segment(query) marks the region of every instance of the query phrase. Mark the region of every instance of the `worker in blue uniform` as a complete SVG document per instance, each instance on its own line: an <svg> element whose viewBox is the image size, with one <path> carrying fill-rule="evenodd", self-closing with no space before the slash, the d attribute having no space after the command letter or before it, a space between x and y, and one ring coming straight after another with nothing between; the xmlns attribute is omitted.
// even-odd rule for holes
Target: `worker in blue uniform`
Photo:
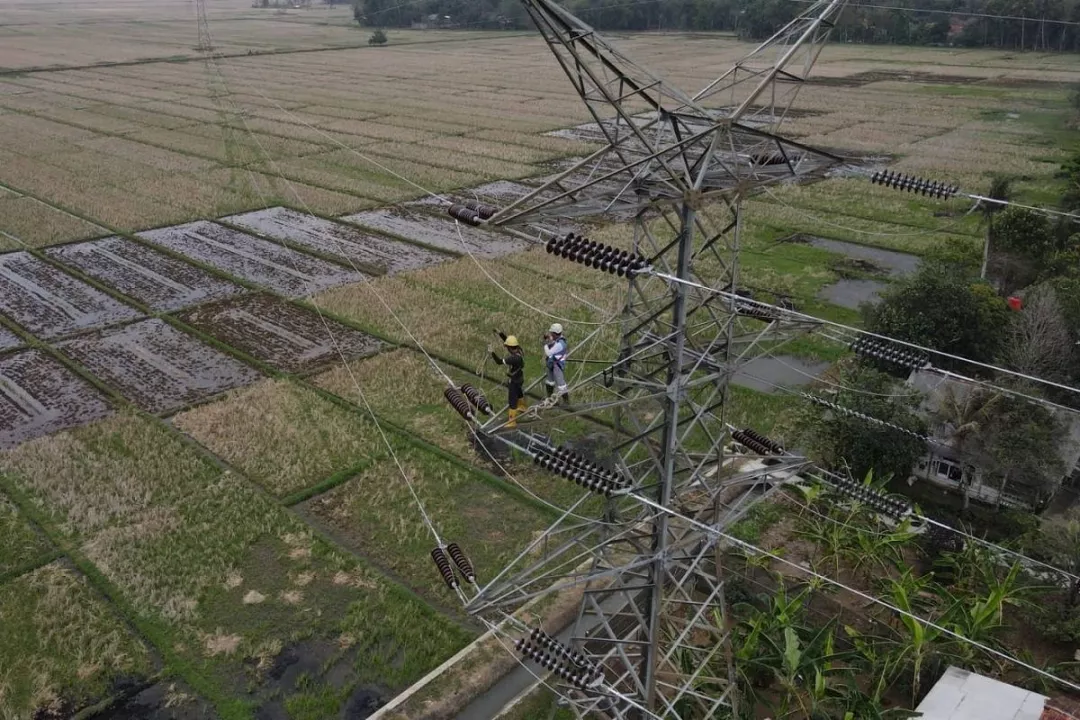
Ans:
<svg viewBox="0 0 1080 720"><path fill-rule="evenodd" d="M568 353L568 343L563 334L563 328L561 324L553 323L544 337L544 348L547 372L545 384L548 398L556 393L564 404L569 405L569 391L565 376L565 366Z"/></svg>

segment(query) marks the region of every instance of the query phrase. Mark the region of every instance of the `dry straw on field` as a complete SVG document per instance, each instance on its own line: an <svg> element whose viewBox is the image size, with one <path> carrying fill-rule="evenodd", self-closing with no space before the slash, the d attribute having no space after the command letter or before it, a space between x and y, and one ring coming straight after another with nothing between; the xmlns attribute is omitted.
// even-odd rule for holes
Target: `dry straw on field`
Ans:
<svg viewBox="0 0 1080 720"><path fill-rule="evenodd" d="M336 473L372 460L385 452L375 428L370 423L322 398L285 380L267 380L232 395L227 399L182 413L174 418L175 425L275 494L282 496L312 486Z"/></svg>

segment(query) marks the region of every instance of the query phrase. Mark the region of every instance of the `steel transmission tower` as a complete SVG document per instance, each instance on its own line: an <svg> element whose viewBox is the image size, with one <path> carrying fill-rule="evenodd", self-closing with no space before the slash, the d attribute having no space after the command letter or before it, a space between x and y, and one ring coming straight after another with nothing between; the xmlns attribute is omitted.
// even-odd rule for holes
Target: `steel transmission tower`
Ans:
<svg viewBox="0 0 1080 720"><path fill-rule="evenodd" d="M766 185L819 178L842 161L839 157L780 137L777 131L826 40L843 1L819 2L693 97L630 59L586 24L550 0L522 0L525 7L603 134L605 146L486 220L489 224L532 236L551 221L633 217L633 251L644 258L645 269L630 271L618 356L605 377L612 420L619 431L611 471L625 484L621 492L608 493L595 520L587 495L486 586L467 606L473 613L499 613L557 589L585 584L585 593L571 642L589 665L602 671L604 689L566 684L579 716L712 718L736 702L725 607L721 554L713 535L673 517L666 509L721 528L739 515L733 489L757 479L760 473L739 477L726 462L731 433L724 414L729 380L742 364L815 327L739 301L739 255L743 200ZM500 436L546 466L573 471L543 436L520 433ZM593 265L604 254L577 239L547 237L548 248ZM784 460L769 470L780 471L798 461Z"/></svg>

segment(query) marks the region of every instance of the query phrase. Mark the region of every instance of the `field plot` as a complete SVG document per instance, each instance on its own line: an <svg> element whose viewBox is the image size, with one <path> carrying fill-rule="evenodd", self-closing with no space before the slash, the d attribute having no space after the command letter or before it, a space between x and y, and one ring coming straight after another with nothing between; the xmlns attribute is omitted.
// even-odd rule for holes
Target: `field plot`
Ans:
<svg viewBox="0 0 1080 720"><path fill-rule="evenodd" d="M313 537L309 529L236 474L223 471L160 424L124 414L89 427L28 443L0 457L0 467L8 480L42 507L55 531L75 542L139 615L155 623L188 672L201 678L200 691L243 716L285 717L279 704L305 702L306 694L323 691L324 659L312 650L338 649L334 665L337 705L321 717L336 717L354 694L376 690L379 696L398 690L458 650L469 637L363 565ZM286 684L275 671L294 662L298 655L310 670L306 683L295 677ZM33 667L24 653L19 667ZM54 615L38 612L33 617L51 619ZM34 604L23 597L20 603L33 610ZM57 652L59 659L79 656Z"/></svg>
<svg viewBox="0 0 1080 720"><path fill-rule="evenodd" d="M13 571L40 556L49 548L49 544L19 512L18 508L0 492L0 537L4 538L0 546L0 576Z"/></svg>
<svg viewBox="0 0 1080 720"><path fill-rule="evenodd" d="M47 255L67 264L159 312L174 311L201 303L236 295L245 291L242 287L214 275L203 269L120 237L112 237L94 241L52 248L45 251Z"/></svg>
<svg viewBox="0 0 1080 720"><path fill-rule="evenodd" d="M499 206L505 206L535 191L535 187L508 180L500 180L472 188L466 188L449 194L453 201L476 200ZM438 207L444 204L442 199L429 196L403 205L408 206L429 206ZM556 195L550 191L537 196L547 199Z"/></svg>
<svg viewBox="0 0 1080 720"><path fill-rule="evenodd" d="M132 319L141 316L139 312L89 285L24 252L17 252L0 256L0 312L40 338L51 339Z"/></svg>
<svg viewBox="0 0 1080 720"><path fill-rule="evenodd" d="M79 574L56 561L0 586L0 617L4 619L0 643L0 716L6 720L71 717L80 709L109 697L123 684L147 677L154 669L155 660L148 649Z"/></svg>
<svg viewBox="0 0 1080 720"><path fill-rule="evenodd" d="M73 240L96 236L106 233L105 229L56 209L33 198L22 196L0 196L0 249L20 249L28 245L34 247L41 246L64 240Z"/></svg>
<svg viewBox="0 0 1080 720"><path fill-rule="evenodd" d="M114 387L141 409L150 413L163 413L175 410L227 390L253 383L261 377L260 373L228 355L176 329L159 319L150 319L80 337L57 345L61 350Z"/></svg>
<svg viewBox="0 0 1080 720"><path fill-rule="evenodd" d="M422 213L392 209L379 209L344 217L343 220L459 254L469 253L488 258L503 256L525 248L527 243L504 235L458 223L450 219L443 219Z"/></svg>
<svg viewBox="0 0 1080 720"><path fill-rule="evenodd" d="M181 319L220 340L280 370L294 373L310 371L339 359L369 354L383 346L382 342L338 322L270 296L256 295L237 300L194 309L180 315Z"/></svg>
<svg viewBox="0 0 1080 720"><path fill-rule="evenodd" d="M0 327L0 352L16 348L22 345L23 343L20 337L13 332L1 326Z"/></svg>
<svg viewBox="0 0 1080 720"><path fill-rule="evenodd" d="M111 406L89 383L77 376L57 361L39 350L26 350L0 357L0 449L9 448L36 437L99 419L111 413Z"/></svg>
<svg viewBox="0 0 1080 720"><path fill-rule="evenodd" d="M363 279L363 275L323 260L247 234L206 221L142 232L138 236L253 283L291 297L313 294L327 288Z"/></svg>
<svg viewBox="0 0 1080 720"><path fill-rule="evenodd" d="M395 463L388 458L366 469L343 485L309 503L310 510L327 521L335 530L335 535L403 578L411 585L435 600L445 602L449 594L440 577L431 571L432 538ZM544 515L503 491L479 480L469 471L426 452L398 449L398 457L427 511L437 519L438 532L449 542L457 542L474 563L480 583L490 578L528 544L533 535L550 523ZM386 527L395 528L393 533L385 532Z"/></svg>
<svg viewBox="0 0 1080 720"><path fill-rule="evenodd" d="M194 438L276 495L283 497L331 479L336 473L350 473L385 453L385 448L374 425L311 391L284 380L266 380L249 388L235 392L226 399L181 413L173 419L174 425Z"/></svg>
<svg viewBox="0 0 1080 720"><path fill-rule="evenodd" d="M415 245L369 233L321 218L280 207L220 219L226 222L278 240L294 243L371 269L375 274L384 275L420 268L446 261L448 256Z"/></svg>

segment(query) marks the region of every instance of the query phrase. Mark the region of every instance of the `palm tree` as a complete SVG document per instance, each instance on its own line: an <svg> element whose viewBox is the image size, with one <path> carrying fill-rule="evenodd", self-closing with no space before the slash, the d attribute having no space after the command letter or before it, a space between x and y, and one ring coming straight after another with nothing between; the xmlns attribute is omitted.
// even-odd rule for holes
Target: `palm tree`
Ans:
<svg viewBox="0 0 1080 720"><path fill-rule="evenodd" d="M946 444L962 456L971 454L984 448L983 437L993 419L993 412L1002 395L987 392L962 390L949 383L940 395L940 400L932 414L934 422L943 427ZM967 510L970 504L971 478L966 482L961 482L963 497L963 510Z"/></svg>

